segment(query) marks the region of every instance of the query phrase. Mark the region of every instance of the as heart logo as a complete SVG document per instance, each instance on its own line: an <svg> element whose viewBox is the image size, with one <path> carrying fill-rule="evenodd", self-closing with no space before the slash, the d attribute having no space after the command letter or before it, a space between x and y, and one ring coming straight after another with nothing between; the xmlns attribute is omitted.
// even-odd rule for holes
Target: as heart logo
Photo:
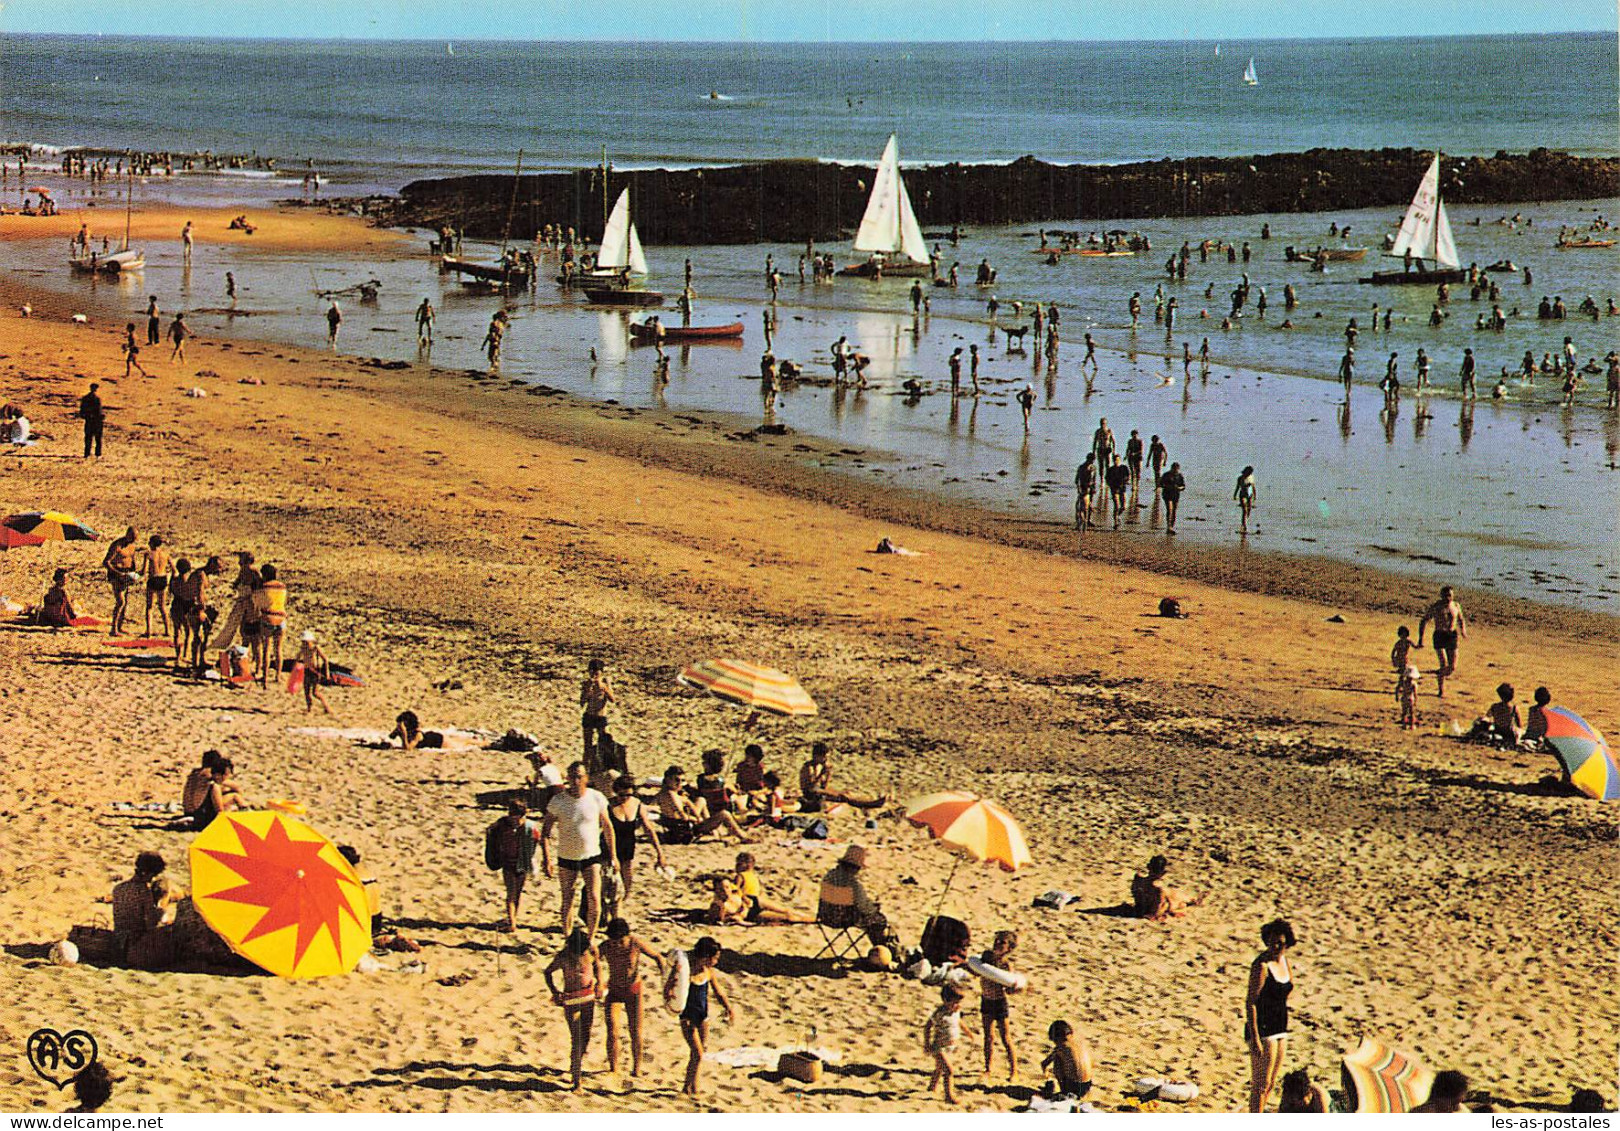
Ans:
<svg viewBox="0 0 1620 1131"><path fill-rule="evenodd" d="M99 1050L94 1037L86 1031L77 1029L64 1034L46 1027L31 1034L27 1042L27 1057L36 1073L60 1089L71 1083L75 1077L97 1060Z"/></svg>

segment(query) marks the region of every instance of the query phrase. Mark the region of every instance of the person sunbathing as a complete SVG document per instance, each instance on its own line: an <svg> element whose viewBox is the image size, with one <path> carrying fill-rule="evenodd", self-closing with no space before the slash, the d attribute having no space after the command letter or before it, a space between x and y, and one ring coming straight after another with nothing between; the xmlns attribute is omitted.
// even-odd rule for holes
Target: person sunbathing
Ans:
<svg viewBox="0 0 1620 1131"><path fill-rule="evenodd" d="M700 837L723 827L742 841L750 843L750 839L730 814L725 812L711 815L702 801L687 797L682 787L685 772L676 766L669 766L663 775L661 791L654 800L660 812L662 841L667 844L690 844Z"/></svg>
<svg viewBox="0 0 1620 1131"><path fill-rule="evenodd" d="M1171 888L1165 882L1168 866L1168 859L1162 855L1156 855L1148 861L1146 872L1135 875L1131 885L1132 904L1136 917L1152 921L1162 921L1183 915L1188 908L1201 905L1205 897L1202 893L1190 900L1178 889Z"/></svg>
<svg viewBox="0 0 1620 1131"><path fill-rule="evenodd" d="M733 882L744 903L744 921L751 923L815 923L815 915L795 910L766 898L762 884L755 868L755 859L750 852L742 852L736 857Z"/></svg>
<svg viewBox="0 0 1620 1131"><path fill-rule="evenodd" d="M137 857L133 877L116 885L112 891L113 933L125 965L134 969L161 970L172 963L174 955L171 909L185 894L171 888L164 877L167 862L156 852L142 852Z"/></svg>
<svg viewBox="0 0 1620 1131"><path fill-rule="evenodd" d="M704 921L714 925L741 925L748 922L747 915L748 905L733 877L721 875L713 877L711 887L712 897L710 905L703 914Z"/></svg>
<svg viewBox="0 0 1620 1131"><path fill-rule="evenodd" d="M893 796L887 795L867 798L830 789L830 776L829 749L825 743L817 742L812 747L811 759L800 768L800 811L805 812L816 812L824 810L828 803L845 803L864 810L877 809L893 803Z"/></svg>
<svg viewBox="0 0 1620 1131"><path fill-rule="evenodd" d="M221 813L242 808L243 804L239 789L229 780L234 767L231 759L220 757L211 768L207 791L197 809L190 814L195 830L201 832Z"/></svg>
<svg viewBox="0 0 1620 1131"><path fill-rule="evenodd" d="M422 729L414 712L406 709L396 717L396 726L388 737L389 741L398 739L404 752L419 749L439 749L444 747L444 735L440 732Z"/></svg>
<svg viewBox="0 0 1620 1131"><path fill-rule="evenodd" d="M65 569L58 568L54 572L52 585L43 597L38 616L40 624L53 627L71 627L77 616L66 587L67 573Z"/></svg>

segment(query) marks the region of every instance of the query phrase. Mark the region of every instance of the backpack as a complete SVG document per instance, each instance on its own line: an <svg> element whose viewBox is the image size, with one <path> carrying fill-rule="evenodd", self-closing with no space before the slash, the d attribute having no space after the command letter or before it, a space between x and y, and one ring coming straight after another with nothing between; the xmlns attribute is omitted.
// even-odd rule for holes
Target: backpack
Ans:
<svg viewBox="0 0 1620 1131"><path fill-rule="evenodd" d="M500 871L503 866L503 850L505 838L504 817L491 824L486 831L484 846L484 863L490 871Z"/></svg>

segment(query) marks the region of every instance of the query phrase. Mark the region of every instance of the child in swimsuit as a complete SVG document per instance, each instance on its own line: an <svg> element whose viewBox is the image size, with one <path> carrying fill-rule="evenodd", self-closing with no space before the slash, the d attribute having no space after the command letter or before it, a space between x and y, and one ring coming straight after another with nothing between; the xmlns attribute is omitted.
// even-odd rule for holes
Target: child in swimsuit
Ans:
<svg viewBox="0 0 1620 1131"><path fill-rule="evenodd" d="M705 936L698 941L689 955L691 970L687 1000L680 1014L681 1030L690 1051L683 1090L685 1094L695 1096L707 1037L707 1022L709 1014L709 997L711 990L723 1009L725 1019L728 1024L734 1023L734 1014L716 969L721 947L715 939Z"/></svg>
<svg viewBox="0 0 1620 1131"><path fill-rule="evenodd" d="M1009 1079L1016 1078L1017 1060L1008 1029L1008 1006L1007 989L986 977L983 981L981 996L981 1014L986 1077L991 1073L995 1038L999 1036L1007 1057ZM1000 931L994 936L992 948L981 956L981 962L1007 971L1011 969L1011 956L1017 945L1017 934L1012 931Z"/></svg>
<svg viewBox="0 0 1620 1131"><path fill-rule="evenodd" d="M1052 1077L1042 1089L1049 1100L1067 1096L1077 1100L1085 1097L1091 1089L1091 1059L1089 1047L1084 1039L1075 1034L1072 1026L1067 1021L1059 1020L1053 1022L1048 1031L1053 1047L1042 1062L1043 1068L1048 1068Z"/></svg>
<svg viewBox="0 0 1620 1131"><path fill-rule="evenodd" d="M642 980L639 975L639 960L644 956L655 962L661 981L665 972L663 959L633 935L627 922L621 918L614 918L606 927L606 940L598 950L607 970L607 989L603 1001L609 1073L618 1072L619 1044L614 1006L622 1007L629 1030L632 1066L631 1076L640 1076L642 1053Z"/></svg>
<svg viewBox="0 0 1620 1131"><path fill-rule="evenodd" d="M571 1037L570 1068L573 1091L578 1092L582 1087L582 1062L587 1049L601 982L600 956L583 929L575 929L570 935L562 951L557 954L543 973L555 1003L563 1008ZM552 974L561 971L562 987L558 989Z"/></svg>

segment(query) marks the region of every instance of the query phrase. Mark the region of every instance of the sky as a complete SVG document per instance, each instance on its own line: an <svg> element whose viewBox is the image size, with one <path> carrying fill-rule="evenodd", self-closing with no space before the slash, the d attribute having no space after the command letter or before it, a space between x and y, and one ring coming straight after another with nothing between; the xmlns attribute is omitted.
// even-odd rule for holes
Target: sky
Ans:
<svg viewBox="0 0 1620 1131"><path fill-rule="evenodd" d="M822 42L1155 39L1237 40L1617 30L1616 0L1281 0L1167 0L1146 4L1122 4L1115 0L668 0L519 0L500 4L477 0L79 0L3 0L0 4L0 32L272 38L314 38Z"/></svg>

